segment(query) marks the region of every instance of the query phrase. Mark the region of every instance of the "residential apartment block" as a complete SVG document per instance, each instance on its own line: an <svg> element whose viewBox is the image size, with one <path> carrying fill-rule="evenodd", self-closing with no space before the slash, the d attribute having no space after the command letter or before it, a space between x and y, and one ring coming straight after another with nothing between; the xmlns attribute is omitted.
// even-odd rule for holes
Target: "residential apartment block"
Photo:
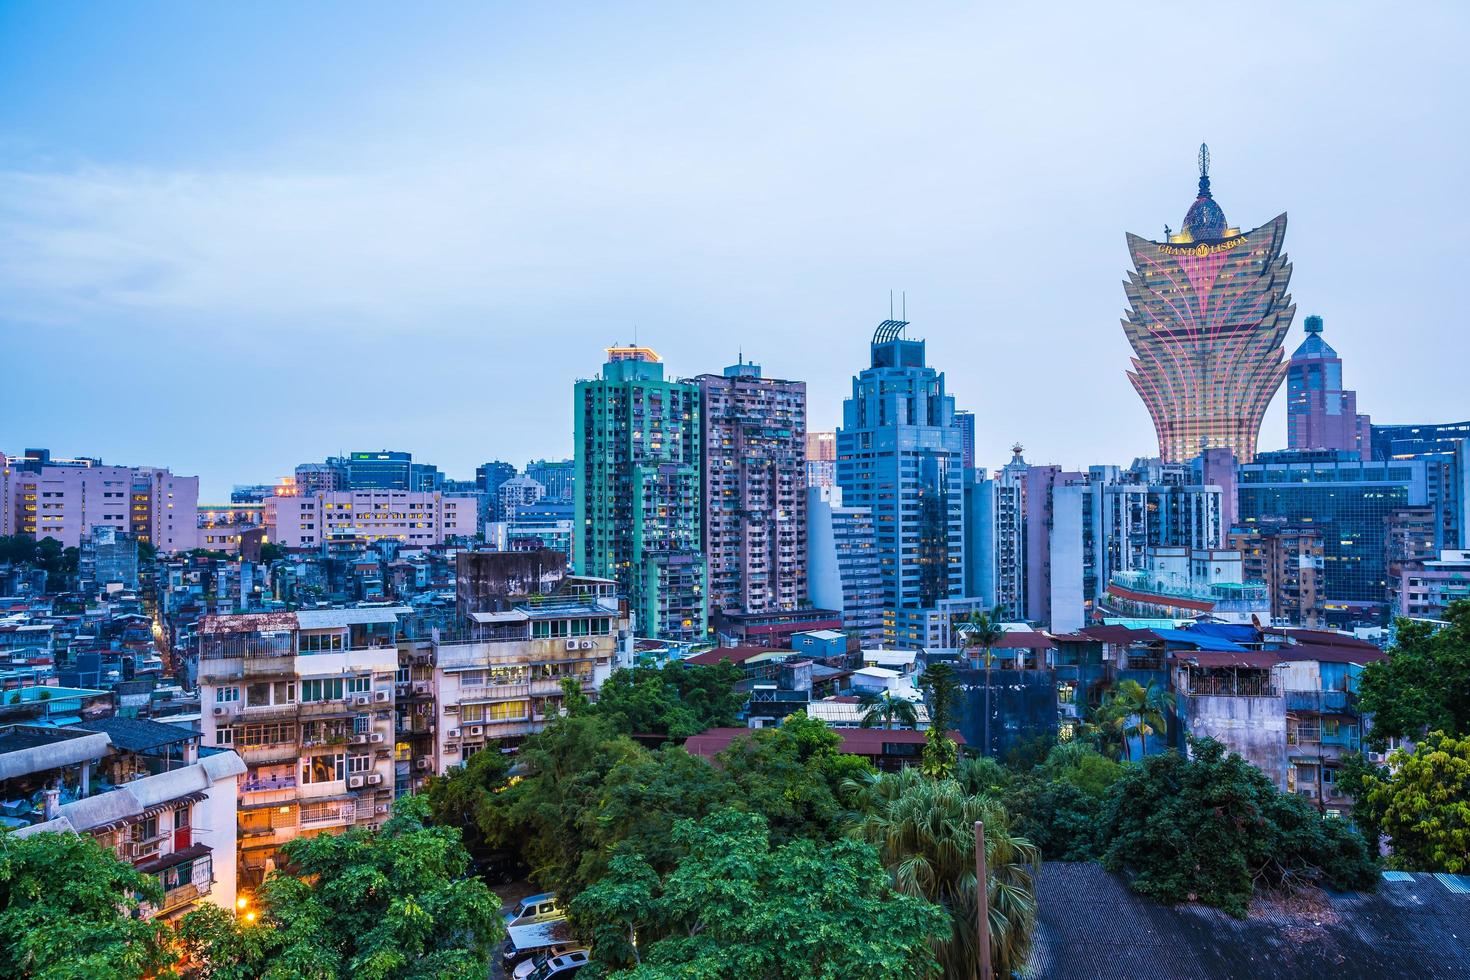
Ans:
<svg viewBox="0 0 1470 980"><path fill-rule="evenodd" d="M40 539L52 537L66 547L79 547L95 526L133 533L141 540L168 552L189 550L197 546L198 478L176 476L164 468L108 466L88 460L51 465L48 454L44 457L0 457L0 535L22 534Z"/></svg>
<svg viewBox="0 0 1470 980"><path fill-rule="evenodd" d="M762 613L794 610L806 600L806 383L762 378L760 366L743 360L720 375L703 374L691 380L700 387L702 402L703 547L708 564L710 610L728 613Z"/></svg>
<svg viewBox="0 0 1470 980"><path fill-rule="evenodd" d="M269 540L288 548L318 548L328 544L357 541L366 542L393 540L412 545L441 545L454 538L473 539L478 532L478 508L474 499L450 496L442 493L379 489L326 492L268 498L265 502L265 518Z"/></svg>

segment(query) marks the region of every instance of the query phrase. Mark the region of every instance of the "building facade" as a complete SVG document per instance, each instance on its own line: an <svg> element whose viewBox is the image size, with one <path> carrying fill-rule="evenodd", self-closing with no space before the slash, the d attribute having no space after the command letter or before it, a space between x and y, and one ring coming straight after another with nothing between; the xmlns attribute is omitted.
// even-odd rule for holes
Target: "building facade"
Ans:
<svg viewBox="0 0 1470 980"><path fill-rule="evenodd" d="M293 496L277 496L266 501L265 514L269 539L287 548L314 548L350 542L396 541L414 545L441 545L452 539L473 539L478 532L478 509L475 499L450 497L439 493L424 493L394 490L353 490Z"/></svg>
<svg viewBox="0 0 1470 980"><path fill-rule="evenodd" d="M702 401L703 549L708 562L710 611L760 613L795 610L806 601L806 383L762 378L760 365L743 361L718 375L701 375L691 380L699 386Z"/></svg>
<svg viewBox="0 0 1470 980"><path fill-rule="evenodd" d="M702 552L701 401L698 385L665 380L662 360L648 347L610 347L601 378L578 381L575 388L576 495L574 565L578 574L614 579L631 603L640 634L663 639L699 642L707 636L706 560Z"/></svg>
<svg viewBox="0 0 1470 980"><path fill-rule="evenodd" d="M841 489L808 488L807 516L808 520L807 554L808 596L814 607L841 611L842 629L858 635L863 643L875 644L883 642L883 592L876 532L871 511L865 507L846 507L842 505Z"/></svg>
<svg viewBox="0 0 1470 980"><path fill-rule="evenodd" d="M1371 455L1371 425L1369 416L1357 413L1356 392L1343 387L1341 358L1323 338L1323 319L1316 315L1305 318L1306 338L1291 356L1287 374L1288 449L1293 450L1329 450L1355 452L1366 458Z"/></svg>
<svg viewBox="0 0 1470 980"><path fill-rule="evenodd" d="M575 494L575 460L537 460L527 463L524 472L526 476L534 480L545 488L545 497L553 501L573 503Z"/></svg>
<svg viewBox="0 0 1470 980"><path fill-rule="evenodd" d="M1426 467L1423 460L1361 461L1353 453L1314 452L1262 454L1258 461L1240 466L1238 490L1238 525L1247 530L1273 524L1307 525L1321 529L1324 544L1322 585L1326 615L1332 625L1377 624L1387 613L1388 574L1385 543L1388 520L1398 509L1428 505Z"/></svg>
<svg viewBox="0 0 1470 980"><path fill-rule="evenodd" d="M0 535L26 535L40 540L51 536L64 547L78 547L96 526L127 532L167 553L197 548L198 478L176 476L164 468L105 466L88 460L57 465L43 463L30 467L0 456Z"/></svg>
<svg viewBox="0 0 1470 980"><path fill-rule="evenodd" d="M1161 457L1167 462L1185 462L1209 447L1227 447L1244 463L1254 459L1262 416L1286 373L1283 344L1295 311L1287 292L1291 268L1282 250L1287 221L1284 213L1262 227L1244 233L1229 225L1210 191L1207 148L1201 147L1199 192L1179 231L1160 243L1129 234L1126 241L1134 266L1125 285L1130 308L1122 326L1135 354L1128 377L1146 405L1158 435Z"/></svg>
<svg viewBox="0 0 1470 980"><path fill-rule="evenodd" d="M1247 528L1237 528L1228 536L1228 546L1241 553L1243 581L1265 583L1270 605L1270 625L1284 627L1292 626L1315 629L1326 627L1323 583L1325 552L1322 529L1309 525L1277 523L1256 523Z"/></svg>
<svg viewBox="0 0 1470 980"><path fill-rule="evenodd" d="M851 397L844 401L843 427L837 433L837 479L845 505L869 508L875 523L884 597L884 628L889 641L898 645L921 645L924 614L941 600L962 594L964 571L963 497L963 434L954 424L954 398L946 394L943 374L925 364L925 342L906 338L907 322L890 320L879 325L872 338L870 365L854 378Z"/></svg>

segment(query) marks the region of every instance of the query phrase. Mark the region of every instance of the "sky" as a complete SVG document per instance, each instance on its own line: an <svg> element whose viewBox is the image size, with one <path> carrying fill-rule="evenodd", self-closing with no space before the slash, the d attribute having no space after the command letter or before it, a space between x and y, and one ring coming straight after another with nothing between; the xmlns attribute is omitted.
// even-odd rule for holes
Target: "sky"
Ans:
<svg viewBox="0 0 1470 980"><path fill-rule="evenodd" d="M743 354L773 376L807 381L811 429L832 429L894 290L960 406L975 411L979 462L998 466L1018 440L1032 463L1122 463L1158 451L1147 413L1125 377L1125 231L1155 238L1180 223L1195 194L1197 145L1210 143L1214 194L1231 224L1249 230L1287 211L1297 346L1306 314L1321 314L1361 408L1383 423L1470 418L1465 386L1466 207L1470 6L1462 3L1000 4L73 3L0 1L0 452L35 447L200 475L202 500L224 499L234 483L272 482L300 463L355 449L403 449L461 479L486 460L571 456L573 381L597 374L607 345L636 339L659 350L672 376L717 372ZM1281 396L1263 424L1262 449L1285 445Z"/></svg>

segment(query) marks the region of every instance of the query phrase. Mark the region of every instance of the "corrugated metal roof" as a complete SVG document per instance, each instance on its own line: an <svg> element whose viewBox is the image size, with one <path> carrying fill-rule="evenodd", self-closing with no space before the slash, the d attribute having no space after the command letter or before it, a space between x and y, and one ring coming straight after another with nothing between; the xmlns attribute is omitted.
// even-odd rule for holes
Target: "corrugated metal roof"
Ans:
<svg viewBox="0 0 1470 980"><path fill-rule="evenodd" d="M397 622L399 616L412 613L412 608L403 606L315 610L302 610L295 613L300 629L342 628L353 625L392 624Z"/></svg>
<svg viewBox="0 0 1470 980"><path fill-rule="evenodd" d="M499 612L469 612L469 618L478 624L528 622L530 617L526 612L519 610L508 610Z"/></svg>

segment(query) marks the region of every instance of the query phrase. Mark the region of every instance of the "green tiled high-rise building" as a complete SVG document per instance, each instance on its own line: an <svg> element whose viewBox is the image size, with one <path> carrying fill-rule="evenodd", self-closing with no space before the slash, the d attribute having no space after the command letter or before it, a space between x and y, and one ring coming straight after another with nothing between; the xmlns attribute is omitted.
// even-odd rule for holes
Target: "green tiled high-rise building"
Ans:
<svg viewBox="0 0 1470 980"><path fill-rule="evenodd" d="M629 599L639 635L682 641L703 641L707 632L706 560L701 551L700 392L697 385L665 380L662 362L656 353L645 347L611 347L600 378L578 381L575 395L576 485L574 563L577 574L613 578Z"/></svg>

